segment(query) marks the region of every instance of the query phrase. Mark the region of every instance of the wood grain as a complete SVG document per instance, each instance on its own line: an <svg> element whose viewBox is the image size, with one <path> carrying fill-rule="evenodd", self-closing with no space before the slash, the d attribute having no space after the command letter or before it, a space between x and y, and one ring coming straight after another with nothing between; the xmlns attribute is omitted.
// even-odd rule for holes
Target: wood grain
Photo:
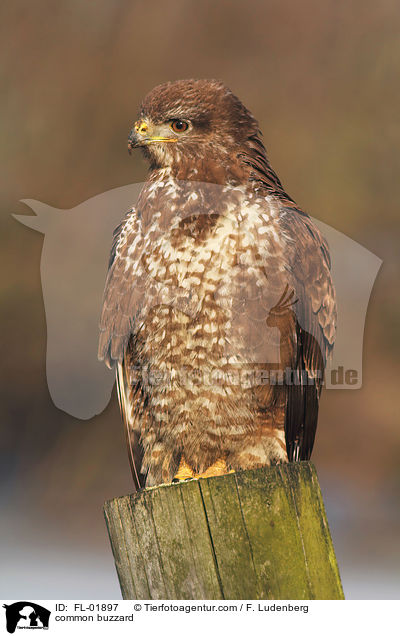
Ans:
<svg viewBox="0 0 400 636"><path fill-rule="evenodd" d="M310 462L297 462L235 473L223 476L155 487L106 502L104 511L123 599L344 599L337 563L315 468Z"/></svg>

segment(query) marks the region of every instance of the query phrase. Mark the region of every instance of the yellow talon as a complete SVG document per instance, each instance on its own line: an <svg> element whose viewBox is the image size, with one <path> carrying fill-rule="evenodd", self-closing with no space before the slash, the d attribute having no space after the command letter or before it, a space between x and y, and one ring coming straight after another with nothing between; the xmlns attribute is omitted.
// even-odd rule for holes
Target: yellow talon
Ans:
<svg viewBox="0 0 400 636"><path fill-rule="evenodd" d="M183 457L182 457L180 461L180 464L178 470L173 479L174 482L179 481L183 481L187 479L193 478L195 477L195 473L193 471L185 461Z"/></svg>
<svg viewBox="0 0 400 636"><path fill-rule="evenodd" d="M186 481L184 480L191 479L206 478L228 474L236 472L233 470L228 470L225 459L220 459L216 461L213 465L206 469L203 473L195 474L188 464L186 462L182 456L178 470L174 477L172 481L175 482Z"/></svg>
<svg viewBox="0 0 400 636"><path fill-rule="evenodd" d="M213 465L208 468L202 473L195 477L202 478L206 478L210 477L223 475L228 474L235 472L234 470L228 470L225 459L218 459Z"/></svg>

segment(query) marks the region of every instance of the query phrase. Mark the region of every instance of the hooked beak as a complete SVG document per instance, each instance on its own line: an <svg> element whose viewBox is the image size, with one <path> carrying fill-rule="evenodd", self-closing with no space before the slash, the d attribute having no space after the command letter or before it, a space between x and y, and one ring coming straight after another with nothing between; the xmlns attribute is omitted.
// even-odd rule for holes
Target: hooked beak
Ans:
<svg viewBox="0 0 400 636"><path fill-rule="evenodd" d="M174 138L165 137L152 134L154 131L152 126L145 120L138 120L134 125L128 137L128 150L131 154L132 149L154 143L160 142L173 143L178 139Z"/></svg>

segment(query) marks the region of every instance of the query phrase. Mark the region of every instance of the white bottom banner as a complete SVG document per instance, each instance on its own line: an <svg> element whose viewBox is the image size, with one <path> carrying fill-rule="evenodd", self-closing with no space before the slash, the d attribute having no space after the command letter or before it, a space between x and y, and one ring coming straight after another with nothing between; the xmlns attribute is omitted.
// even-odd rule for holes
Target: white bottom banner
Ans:
<svg viewBox="0 0 400 636"><path fill-rule="evenodd" d="M261 630L261 633L269 633L273 630L292 630L295 634L319 635L342 634L349 634L353 627L363 631L363 635L380 633L387 626L396 624L400 607L400 601L227 601L107 601L103 600L89 601L54 600L16 601L2 601L1 633L22 634L19 630L45 631L52 634L95 634L172 633L179 629L187 630L192 636L203 635L211 630L213 635L219 632L242 636L249 629Z"/></svg>

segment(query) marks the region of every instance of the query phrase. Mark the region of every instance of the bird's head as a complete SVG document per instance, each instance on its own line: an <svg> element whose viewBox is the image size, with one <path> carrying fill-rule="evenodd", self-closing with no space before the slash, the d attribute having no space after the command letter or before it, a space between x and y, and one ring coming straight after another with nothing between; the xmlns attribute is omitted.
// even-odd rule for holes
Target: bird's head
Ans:
<svg viewBox="0 0 400 636"><path fill-rule="evenodd" d="M197 174L206 158L208 167L212 163L220 169L226 165L231 168L237 157L244 151L249 139L259 138L259 131L257 121L241 102L222 82L214 80L180 80L155 87L146 97L142 103L138 119L131 130L128 144L129 150L138 147L142 148L152 167L157 168L175 167L181 178L186 178L188 173ZM198 174L199 179L204 178L203 174ZM181 174L185 166L186 173Z"/></svg>

